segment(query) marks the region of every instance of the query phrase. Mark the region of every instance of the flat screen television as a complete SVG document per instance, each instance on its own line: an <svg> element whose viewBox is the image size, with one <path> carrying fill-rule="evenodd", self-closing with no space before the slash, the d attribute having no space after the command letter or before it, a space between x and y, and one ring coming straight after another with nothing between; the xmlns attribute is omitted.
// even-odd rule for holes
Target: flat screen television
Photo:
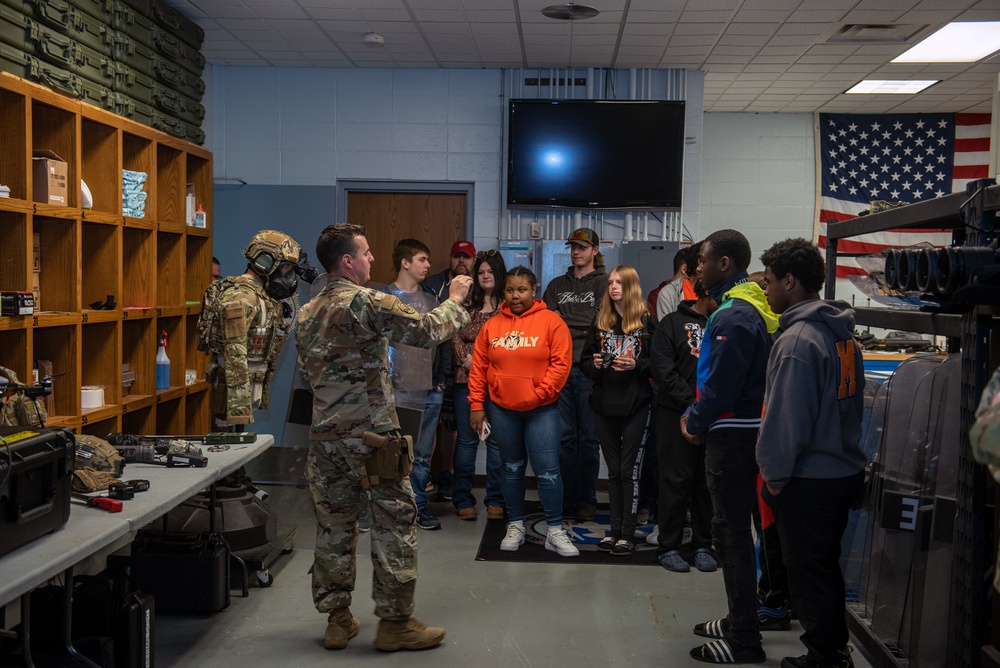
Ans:
<svg viewBox="0 0 1000 668"><path fill-rule="evenodd" d="M622 101L511 99L509 107L507 206L511 208L563 207L589 209L648 209L665 211L680 210L682 197L685 103L681 101Z"/></svg>

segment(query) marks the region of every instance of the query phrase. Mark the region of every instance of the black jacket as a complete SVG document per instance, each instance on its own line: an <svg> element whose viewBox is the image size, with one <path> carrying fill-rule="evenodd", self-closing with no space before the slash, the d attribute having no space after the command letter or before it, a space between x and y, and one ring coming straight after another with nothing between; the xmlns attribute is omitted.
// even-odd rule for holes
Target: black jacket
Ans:
<svg viewBox="0 0 1000 668"><path fill-rule="evenodd" d="M681 413L694 403L696 396L697 366L702 339L708 318L692 309L693 301L682 301L675 312L666 315L657 326L652 342L651 363L652 376L658 385L658 406Z"/></svg>
<svg viewBox="0 0 1000 668"><path fill-rule="evenodd" d="M603 415L612 416L629 416L651 400L652 393L650 382L650 367L649 363L651 343L655 320L649 316L644 317L644 327L629 333L622 332L621 319L617 314L612 332L599 331L595 321L587 330L580 361L580 369L594 382L589 404L592 410ZM637 366L634 370L621 371L595 367L593 357L594 353L612 353L616 356L634 358Z"/></svg>

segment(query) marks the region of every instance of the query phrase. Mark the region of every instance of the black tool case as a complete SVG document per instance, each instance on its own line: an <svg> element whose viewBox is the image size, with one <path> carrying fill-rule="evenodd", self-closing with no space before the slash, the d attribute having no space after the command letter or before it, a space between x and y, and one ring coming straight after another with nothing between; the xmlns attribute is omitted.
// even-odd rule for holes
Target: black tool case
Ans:
<svg viewBox="0 0 1000 668"><path fill-rule="evenodd" d="M202 614L215 614L230 604L230 549L221 534L209 532L193 534L163 534L141 530L132 544L132 587L153 594L157 612L178 612Z"/></svg>
<svg viewBox="0 0 1000 668"><path fill-rule="evenodd" d="M70 511L71 487L75 453L75 438L70 431L59 428L36 429L22 426L0 426L0 555L6 554L42 536L62 528L68 522Z"/></svg>

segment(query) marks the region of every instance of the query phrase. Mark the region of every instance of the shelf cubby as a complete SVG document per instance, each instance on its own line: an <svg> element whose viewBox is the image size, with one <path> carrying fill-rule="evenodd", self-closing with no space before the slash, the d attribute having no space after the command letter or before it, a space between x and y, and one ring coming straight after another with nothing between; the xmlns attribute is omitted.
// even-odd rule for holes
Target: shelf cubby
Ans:
<svg viewBox="0 0 1000 668"><path fill-rule="evenodd" d="M93 199L92 211L121 215L122 211L120 206L122 182L121 177L121 167L120 132L115 128L107 124L84 118L82 122L81 132L82 146L82 180L87 184Z"/></svg>
<svg viewBox="0 0 1000 668"><path fill-rule="evenodd" d="M40 244L40 270L39 277L41 310L52 312L80 312L82 305L80 295L80 264L81 260L80 223L78 219L48 217L35 214L33 218L33 232L39 236Z"/></svg>
<svg viewBox="0 0 1000 668"><path fill-rule="evenodd" d="M89 420L81 424L81 432L102 438L105 438L108 434L121 432L121 416L113 416L95 421Z"/></svg>
<svg viewBox="0 0 1000 668"><path fill-rule="evenodd" d="M196 391L192 391L184 398L185 408L185 425L183 433L190 434L195 434L206 425L210 425L211 418L210 405L210 394L206 387Z"/></svg>
<svg viewBox="0 0 1000 668"><path fill-rule="evenodd" d="M189 227L189 233L186 238L186 256L185 267L195 267L206 266L211 267L212 249L211 239L209 237L191 236ZM184 295L185 301L188 305L196 304L200 305L205 292L212 279L210 271L204 274L193 271L187 271L185 277L185 291Z"/></svg>
<svg viewBox="0 0 1000 668"><path fill-rule="evenodd" d="M14 371L17 375L20 382L31 382L32 378L30 371L32 367L32 358L29 346L29 333L27 329L13 329L9 330L0 330L0 365Z"/></svg>
<svg viewBox="0 0 1000 668"><path fill-rule="evenodd" d="M160 225L160 229L171 229L179 231L183 231L186 225L185 216L185 201L186 191L185 168L185 158L181 151L165 145L157 145L157 166L156 189L157 194L156 209L156 218Z"/></svg>
<svg viewBox="0 0 1000 668"><path fill-rule="evenodd" d="M0 264L0 289L25 291L31 289L30 276L32 269L32 236L29 231L28 214L8 211L0 211L0 228L4 236L4 249L3 260Z"/></svg>
<svg viewBox="0 0 1000 668"><path fill-rule="evenodd" d="M79 368L81 356L79 332L79 326L73 325L47 327L34 327L32 332L33 338L33 360L49 360L52 364L52 383L55 411L50 410L50 418L62 417L71 418L81 415L80 402L80 373Z"/></svg>
<svg viewBox="0 0 1000 668"><path fill-rule="evenodd" d="M122 169L145 173L147 178L142 190L147 193L144 211L144 216L140 218L127 217L126 224L131 220L135 224L145 224L151 226L155 226L155 208L156 192L152 189L156 175L156 143L147 137L127 132L122 132ZM120 172L117 176L119 190L122 188L122 176ZM118 212L122 213L123 209L119 206Z"/></svg>
<svg viewBox="0 0 1000 668"><path fill-rule="evenodd" d="M201 204L206 212L212 211L213 178L211 162L203 157L187 154L186 183L194 185L195 205ZM202 233L209 237L212 226L211 217L206 215L206 228L190 228L188 233L197 234Z"/></svg>
<svg viewBox="0 0 1000 668"><path fill-rule="evenodd" d="M144 397L151 398L155 395L155 358L157 346L157 331L155 331L155 320L150 318L122 321L122 364L129 364L129 370L136 374L129 395L123 395L122 404L137 401Z"/></svg>
<svg viewBox="0 0 1000 668"><path fill-rule="evenodd" d="M182 393L173 398L165 400L157 404L155 415L156 434L183 434L185 429L184 402L184 395Z"/></svg>
<svg viewBox="0 0 1000 668"><path fill-rule="evenodd" d="M33 101L31 112L31 151L46 150L54 153L67 164L67 207L79 207L80 192L79 183L79 173L77 167L77 137L78 117L73 108L74 103L66 98L56 96L48 102Z"/></svg>
<svg viewBox="0 0 1000 668"><path fill-rule="evenodd" d="M109 294L115 298L115 310L121 309L121 297L118 287L121 283L121 270L120 259L122 255L120 240L121 227L98 223L82 222L82 308L86 313L90 308L90 304L97 302L105 302Z"/></svg>
<svg viewBox="0 0 1000 668"><path fill-rule="evenodd" d="M153 232L147 229L126 228L122 229L122 241L123 277L122 298L120 303L122 307L143 307L152 308L156 299L156 274L158 270L157 264L156 239Z"/></svg>
<svg viewBox="0 0 1000 668"><path fill-rule="evenodd" d="M30 200L28 189L28 175L31 156L27 146L27 120L28 98L22 93L0 88L0 128L2 128L3 140L0 144L0 182L10 188L10 197L21 200Z"/></svg>
<svg viewBox="0 0 1000 668"><path fill-rule="evenodd" d="M185 324L183 318L179 316L161 317L156 318L155 342L158 348L162 331L167 331L167 354L170 359L170 388L184 388L184 360L183 347Z"/></svg>
<svg viewBox="0 0 1000 668"><path fill-rule="evenodd" d="M155 431L156 423L154 412L152 406L146 406L141 408L131 409L123 413L121 417L121 432L128 434L154 434L159 432Z"/></svg>
<svg viewBox="0 0 1000 668"><path fill-rule="evenodd" d="M157 236L156 305L162 307L185 304L185 260L184 235L171 232L158 232Z"/></svg>
<svg viewBox="0 0 1000 668"><path fill-rule="evenodd" d="M81 384L87 386L104 386L104 405L119 405L121 398L121 360L122 350L120 336L120 326L117 321L82 325L82 346L83 350Z"/></svg>

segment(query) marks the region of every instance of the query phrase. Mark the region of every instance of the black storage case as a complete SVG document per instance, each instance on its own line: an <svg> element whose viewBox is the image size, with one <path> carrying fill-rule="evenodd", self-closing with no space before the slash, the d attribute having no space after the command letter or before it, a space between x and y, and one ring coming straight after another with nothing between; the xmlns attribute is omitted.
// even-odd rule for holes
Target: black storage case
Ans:
<svg viewBox="0 0 1000 668"><path fill-rule="evenodd" d="M157 612L177 612L203 614L215 614L230 604L230 550L221 534L208 532L197 534L163 534L141 530L132 544L131 585L154 596Z"/></svg>
<svg viewBox="0 0 1000 668"><path fill-rule="evenodd" d="M81 652L102 666L112 665L118 668L151 668L154 664L154 628L155 610L153 596L139 591L129 591L130 583L124 570L111 568L97 575L78 575L74 579L72 627L72 638ZM37 655L58 655L62 648L62 624L57 622L63 618L64 588L60 585L35 589L31 594L31 651ZM110 652L104 651L105 657L101 659L84 650L83 639L106 638L113 639Z"/></svg>
<svg viewBox="0 0 1000 668"><path fill-rule="evenodd" d="M33 429L21 426L9 427L0 427L0 483L0 555L6 554L42 536L62 528L69 520L72 476L75 453L75 438L70 431L60 428Z"/></svg>

